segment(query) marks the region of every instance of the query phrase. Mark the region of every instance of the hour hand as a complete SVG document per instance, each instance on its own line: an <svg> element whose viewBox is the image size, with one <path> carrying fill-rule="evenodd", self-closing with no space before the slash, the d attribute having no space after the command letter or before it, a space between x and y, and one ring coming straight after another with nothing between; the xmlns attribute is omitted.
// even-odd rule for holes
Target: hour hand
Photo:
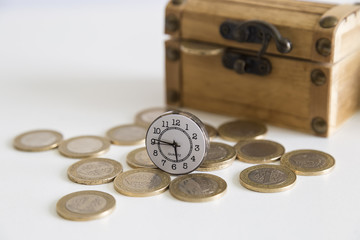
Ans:
<svg viewBox="0 0 360 240"><path fill-rule="evenodd" d="M151 140L152 145L153 144L157 143L155 142L162 143L168 145L169 145L173 146L174 144L170 142L165 141L153 138Z"/></svg>

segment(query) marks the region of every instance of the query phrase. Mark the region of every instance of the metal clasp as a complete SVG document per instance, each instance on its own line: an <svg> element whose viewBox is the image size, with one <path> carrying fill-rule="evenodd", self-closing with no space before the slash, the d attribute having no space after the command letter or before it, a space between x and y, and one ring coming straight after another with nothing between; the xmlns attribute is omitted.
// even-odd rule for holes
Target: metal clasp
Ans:
<svg viewBox="0 0 360 240"><path fill-rule="evenodd" d="M271 39L274 39L276 46L277 50L281 53L289 53L292 49L292 45L291 41L283 37L282 36L276 27L271 24L264 21L255 20L245 21L235 21L227 20L221 24L220 29L220 33L225 39L232 40L239 42L257 43L262 44L262 48L260 50L258 54L259 57L263 55L266 51L268 46Z"/></svg>
<svg viewBox="0 0 360 240"><path fill-rule="evenodd" d="M272 67L270 61L265 58L243 54L235 51L229 50L227 50L224 54L222 60L223 66L227 68L233 70L239 74L243 74L247 73L256 75L263 76L270 74Z"/></svg>

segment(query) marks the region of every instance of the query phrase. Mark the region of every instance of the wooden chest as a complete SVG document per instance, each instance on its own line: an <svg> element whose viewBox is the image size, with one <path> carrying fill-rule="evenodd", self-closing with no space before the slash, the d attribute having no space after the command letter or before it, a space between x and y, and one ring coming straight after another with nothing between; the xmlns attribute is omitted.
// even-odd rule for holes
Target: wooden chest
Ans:
<svg viewBox="0 0 360 240"><path fill-rule="evenodd" d="M166 42L166 92L168 105L186 107L235 116L258 119L276 125L283 126L321 136L329 136L349 117L356 111L360 104L360 5L339 5L289 0L172 0L166 7L165 32L171 36Z"/></svg>

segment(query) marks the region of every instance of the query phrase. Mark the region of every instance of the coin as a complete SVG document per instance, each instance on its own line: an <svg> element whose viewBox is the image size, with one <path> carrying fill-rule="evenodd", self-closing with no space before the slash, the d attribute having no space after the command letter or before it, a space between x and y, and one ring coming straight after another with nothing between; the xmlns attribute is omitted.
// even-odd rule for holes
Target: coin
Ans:
<svg viewBox="0 0 360 240"><path fill-rule="evenodd" d="M204 124L205 126L205 128L207 132L210 139L215 139L213 138L217 137L218 133L216 129L212 126L208 124Z"/></svg>
<svg viewBox="0 0 360 240"><path fill-rule="evenodd" d="M152 108L144 110L135 115L135 122L136 124L147 128L148 127L149 127L152 122L163 113L168 111L168 109L163 107L155 107L157 108Z"/></svg>
<svg viewBox="0 0 360 240"><path fill-rule="evenodd" d="M176 198L183 201L192 202L203 202L217 199L224 195L227 187L226 181L219 177L214 175L201 173L191 174L185 175L178 177L171 182L169 189L171 194Z"/></svg>
<svg viewBox="0 0 360 240"><path fill-rule="evenodd" d="M208 44L191 41L183 41L181 44L180 48L182 52L193 55L204 56L213 56L221 54L224 50L224 48L218 45L212 44Z"/></svg>
<svg viewBox="0 0 360 240"><path fill-rule="evenodd" d="M135 169L124 172L120 174L115 178L114 182L114 186L115 190L124 195L134 197L145 197L150 196L157 195L163 192L167 189L169 185L171 180L169 175L157 169L148 169L142 168L144 169Z"/></svg>
<svg viewBox="0 0 360 240"><path fill-rule="evenodd" d="M134 145L144 143L146 133L147 129L141 126L133 124L126 124L128 125L123 125L115 127L111 129L107 132L107 136L113 144L120 145Z"/></svg>
<svg viewBox="0 0 360 240"><path fill-rule="evenodd" d="M57 203L56 208L58 215L64 218L69 220L80 221L84 221L96 219L103 217L109 214L114 210L116 201L113 196L104 192L96 191L81 191L69 194L61 198Z"/></svg>
<svg viewBox="0 0 360 240"><path fill-rule="evenodd" d="M219 170L227 167L231 165L235 159L236 155L235 149L231 146L223 143L215 142L210 142L210 147L207 154L205 158L197 170L200 171L206 171Z"/></svg>
<svg viewBox="0 0 360 240"><path fill-rule="evenodd" d="M246 188L253 191L269 193L285 191L293 187L295 183L296 179L296 174L292 171L284 166L274 165L268 165L264 164L262 165L258 165L250 167L244 170L240 174L240 183Z"/></svg>
<svg viewBox="0 0 360 240"><path fill-rule="evenodd" d="M263 137L266 133L267 129L265 125L259 122L247 120L236 120L238 121L234 121L222 124L218 129L219 134L222 139L226 140L236 142L244 140L255 139Z"/></svg>
<svg viewBox="0 0 360 240"><path fill-rule="evenodd" d="M335 159L330 155L326 153L320 151L312 150L297 150L284 154L281 159L281 164L289 168L299 175L305 175L312 176L325 174L330 172L334 168L335 164Z"/></svg>
<svg viewBox="0 0 360 240"><path fill-rule="evenodd" d="M36 130L32 131L29 131L17 136L14 140L13 144L16 149L24 151L43 151L52 149L58 147L63 138L62 134L58 132L51 130Z"/></svg>
<svg viewBox="0 0 360 240"><path fill-rule="evenodd" d="M139 148L132 151L127 155L127 160L126 160L129 166L135 168L156 168L156 167L149 157L145 147L141 147L143 148Z"/></svg>
<svg viewBox="0 0 360 240"><path fill-rule="evenodd" d="M266 140L249 140L245 141L242 141L236 144L235 147L238 159L244 162L251 163L267 163L275 161L280 159L280 157L285 153L285 148L280 144L272 141Z"/></svg>
<svg viewBox="0 0 360 240"><path fill-rule="evenodd" d="M110 147L110 142L106 139L101 137L95 136L80 136L78 137L71 138L67 140L66 140L60 144L59 148L59 152L63 155L67 157L74 158L81 158L94 157L104 153L108 151Z"/></svg>
<svg viewBox="0 0 360 240"><path fill-rule="evenodd" d="M123 171L122 165L118 162L110 159L104 158L87 158L89 159L84 159L75 163L69 167L67 173L70 180L74 182L89 185L94 185L107 183L113 181L116 176Z"/></svg>

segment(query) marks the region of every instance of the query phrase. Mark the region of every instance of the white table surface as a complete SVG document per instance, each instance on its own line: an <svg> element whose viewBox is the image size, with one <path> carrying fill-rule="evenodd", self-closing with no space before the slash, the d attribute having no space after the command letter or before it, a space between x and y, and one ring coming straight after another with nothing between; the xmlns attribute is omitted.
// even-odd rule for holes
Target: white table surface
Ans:
<svg viewBox="0 0 360 240"><path fill-rule="evenodd" d="M17 151L12 147L13 137L28 130L48 128L62 132L65 138L88 134L103 136L107 130L114 126L133 122L136 113L146 108L164 105L164 100L163 19L165 0L153 4L144 1L127 4L110 1L105 3L63 5L21 4L0 4L0 108L1 112L0 177L0 239L196 239L360 239L360 144L360 112L351 118L332 138L325 139L271 126L266 138L282 143L287 151L309 148L328 152L336 158L336 167L330 175L311 177L299 176L295 187L288 192L269 194L253 192L242 187L238 180L239 172L252 165L236 161L230 168L212 172L228 182L227 192L220 200L204 203L188 203L174 199L168 191L158 196L143 198L126 197L116 192L111 184L89 186L73 183L66 176L67 168L77 160L62 157L56 150L33 153ZM56 214L56 202L64 195L81 190L99 190L112 194L117 200L116 210L109 216L102 219L85 222L76 222L63 219ZM104 156L121 162L125 170L131 169L126 163L126 154L139 146L113 146ZM216 126L233 118L196 111L192 111L204 121Z"/></svg>

